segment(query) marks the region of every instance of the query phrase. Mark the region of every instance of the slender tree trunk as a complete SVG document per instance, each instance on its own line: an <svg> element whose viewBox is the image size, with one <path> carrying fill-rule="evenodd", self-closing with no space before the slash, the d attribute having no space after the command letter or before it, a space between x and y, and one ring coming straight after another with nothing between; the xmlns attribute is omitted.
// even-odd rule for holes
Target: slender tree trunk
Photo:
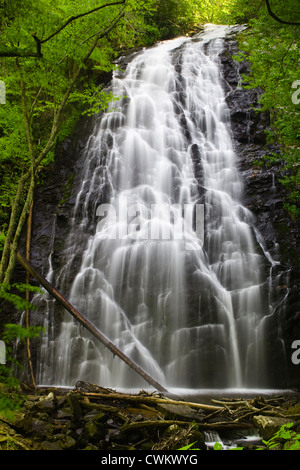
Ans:
<svg viewBox="0 0 300 470"><path fill-rule="evenodd" d="M31 238L32 226L33 204L33 200L30 207L30 209L27 224L26 250L26 258L30 263L31 253ZM30 338L26 338L26 344L28 363L33 387L36 389L36 386L32 362L30 342ZM28 329L30 326L30 310L31 309L27 308L26 313L26 328ZM26 284L30 284L30 273L26 269ZM26 301L30 303L30 293L28 288L26 291Z"/></svg>
<svg viewBox="0 0 300 470"><path fill-rule="evenodd" d="M28 178L23 175L20 179L18 185L16 195L13 202L12 206L10 219L8 229L5 240L3 250L0 266L0 282L1 284L4 280L6 269L9 261L11 245L13 240L15 231L18 221L18 216L20 208L20 204L24 189Z"/></svg>
<svg viewBox="0 0 300 470"><path fill-rule="evenodd" d="M10 255L5 274L4 279L4 284L9 284L11 280L14 270L17 253L19 240L22 232L23 227L26 221L27 215L28 215L33 198L35 186L35 181L34 177L32 177L25 202L16 228L10 250Z"/></svg>

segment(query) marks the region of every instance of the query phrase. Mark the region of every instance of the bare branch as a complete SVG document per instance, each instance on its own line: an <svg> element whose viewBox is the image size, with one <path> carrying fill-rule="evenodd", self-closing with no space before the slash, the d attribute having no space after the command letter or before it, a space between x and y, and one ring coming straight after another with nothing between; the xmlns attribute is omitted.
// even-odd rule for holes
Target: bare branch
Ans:
<svg viewBox="0 0 300 470"><path fill-rule="evenodd" d="M36 33L32 33L32 36L36 42L37 52L37 57L42 57L41 46L41 42L37 36Z"/></svg>
<svg viewBox="0 0 300 470"><path fill-rule="evenodd" d="M108 3L95 8L87 12L71 17L66 21L64 25L59 28L58 30L51 34L48 38L41 40L39 40L40 45L48 41L58 34L67 26L72 22L78 19L96 12L97 11L104 8L117 5L124 4L126 0L116 1L118 2ZM35 34L35 39L37 40L38 39Z"/></svg>
<svg viewBox="0 0 300 470"><path fill-rule="evenodd" d="M96 12L107 7L126 4L126 0L121 0L116 2L108 3L104 4L89 11L71 17L57 30L49 36L47 38L43 39L38 38L36 32L34 32L31 34L36 43L36 52L32 52L27 50L15 49L17 48L6 51L0 51L0 57L35 57L39 58L43 57L42 50L42 44L46 43L51 39L58 34L70 24L78 19L86 16ZM97 35L98 33L94 34Z"/></svg>
<svg viewBox="0 0 300 470"><path fill-rule="evenodd" d="M33 52L25 50L19 49L21 50L15 49L10 49L12 50L4 51L0 51L0 57L21 57L19 58L26 57L35 57L39 58L43 56L37 52Z"/></svg>
<svg viewBox="0 0 300 470"><path fill-rule="evenodd" d="M283 23L281 24L294 25L300 25L300 23L298 22L292 22L280 19L277 15L275 15L271 9L270 5L269 0L265 0L269 15L278 22Z"/></svg>

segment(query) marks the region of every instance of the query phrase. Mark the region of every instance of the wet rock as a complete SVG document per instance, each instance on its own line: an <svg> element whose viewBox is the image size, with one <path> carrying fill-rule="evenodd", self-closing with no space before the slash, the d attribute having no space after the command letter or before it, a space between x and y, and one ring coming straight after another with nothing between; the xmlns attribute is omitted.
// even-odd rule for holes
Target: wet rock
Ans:
<svg viewBox="0 0 300 470"><path fill-rule="evenodd" d="M70 392L67 397L68 402L72 411L72 419L73 423L75 426L81 422L82 416L82 412L81 407L79 402L80 396L81 395L71 392Z"/></svg>
<svg viewBox="0 0 300 470"><path fill-rule="evenodd" d="M35 419L33 418L29 425L28 424L27 430L30 434L37 435L40 437L50 437L53 433L53 428L51 424L44 420L39 419Z"/></svg>
<svg viewBox="0 0 300 470"><path fill-rule="evenodd" d="M55 402L55 398L53 392L51 392L45 397L41 397L36 404L36 407L40 410L45 412L49 412L54 411L56 406Z"/></svg>
<svg viewBox="0 0 300 470"><path fill-rule="evenodd" d="M86 423L83 430L84 437L86 438L88 442L96 442L101 440L105 438L106 434L106 429L105 424L96 420L91 420Z"/></svg>
<svg viewBox="0 0 300 470"><path fill-rule="evenodd" d="M55 450L55 451L59 450L63 450L61 444L57 442L44 441L41 446L41 450Z"/></svg>
<svg viewBox="0 0 300 470"><path fill-rule="evenodd" d="M99 450L100 449L96 446L92 444L87 445L84 449L85 450L93 450L91 451L95 450Z"/></svg>
<svg viewBox="0 0 300 470"><path fill-rule="evenodd" d="M158 405L158 409L160 409L166 413L166 415L172 418L180 416L184 419L184 418L191 419L196 418L194 419L199 419L201 413L198 412L186 405L179 405L165 404L162 404Z"/></svg>
<svg viewBox="0 0 300 470"><path fill-rule="evenodd" d="M64 444L64 448L68 450L69 450L73 449L76 445L76 440L70 436L68 434L65 438Z"/></svg>
<svg viewBox="0 0 300 470"><path fill-rule="evenodd" d="M72 412L71 408L65 408L61 409L58 409L56 415L57 418L61 420L62 420L70 419L72 416Z"/></svg>
<svg viewBox="0 0 300 470"><path fill-rule="evenodd" d="M280 429L282 425L283 425L288 423L292 421L289 419L278 417L269 417L261 415L258 415L253 417L254 424L255 424L264 440L268 440Z"/></svg>

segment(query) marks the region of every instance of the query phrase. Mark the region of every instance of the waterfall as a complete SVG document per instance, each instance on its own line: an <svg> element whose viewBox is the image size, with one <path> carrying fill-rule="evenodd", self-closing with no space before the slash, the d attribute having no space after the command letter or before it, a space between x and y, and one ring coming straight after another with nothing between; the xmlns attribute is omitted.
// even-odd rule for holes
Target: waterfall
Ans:
<svg viewBox="0 0 300 470"><path fill-rule="evenodd" d="M268 263L256 239L251 212L243 206L243 184L236 165L236 156L230 130L229 114L222 85L219 55L222 51L225 27L219 27L193 39L181 38L164 42L136 54L124 71L114 71L112 90L119 100L112 103L108 111L96 118L94 129L85 148L85 162L81 172L81 187L75 202L72 226L65 244L65 256L56 280L70 302L120 349L163 385L191 389L233 387L261 387L268 386L264 350L265 319L271 314L264 267ZM44 337L40 357L39 383L72 386L79 380L120 388L145 387L143 380L110 352L100 345L65 312L48 299L46 324L57 325ZM80 259L79 268L73 272ZM66 287L72 278L70 289Z"/></svg>

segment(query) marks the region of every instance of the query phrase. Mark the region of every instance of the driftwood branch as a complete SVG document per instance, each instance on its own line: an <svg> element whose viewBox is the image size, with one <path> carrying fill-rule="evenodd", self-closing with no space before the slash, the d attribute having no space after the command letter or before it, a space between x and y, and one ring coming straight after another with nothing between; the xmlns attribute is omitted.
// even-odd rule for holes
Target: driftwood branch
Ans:
<svg viewBox="0 0 300 470"><path fill-rule="evenodd" d="M124 424L121 430L126 432L142 430L140 429L145 428L150 428L148 427L157 428L168 427L175 424L178 426L186 426L190 425L190 421L174 420L152 420L154 421L148 420L150 421L133 422L128 424ZM229 429L240 428L244 429L251 426L244 423L235 423L228 421L221 421L223 422L209 423L201 423L197 422L197 428L202 430L221 429Z"/></svg>
<svg viewBox="0 0 300 470"><path fill-rule="evenodd" d="M138 373L142 378L156 389L162 392L168 392L165 388L150 376L139 366L135 363L119 349L102 333L87 319L68 302L59 291L58 291L41 275L37 271L25 257L19 252L17 254L17 261L47 290L51 296L55 298L76 320L88 330L91 334L114 354L124 361L127 365Z"/></svg>
<svg viewBox="0 0 300 470"><path fill-rule="evenodd" d="M31 50L27 50L9 49L11 50L4 51L0 51L0 57L20 57L18 58L27 57L25 58L32 57L39 58L43 56L37 52L29 51Z"/></svg>
<svg viewBox="0 0 300 470"><path fill-rule="evenodd" d="M154 396L132 395L128 394L111 392L111 393L88 392L83 394L88 398L97 399L122 400L130 402L138 403L142 403L150 405L163 404L178 405L187 405L191 408L199 410L212 411L220 411L224 408L221 406L217 406L205 404L200 403L188 402L184 400L176 400L163 397L164 398Z"/></svg>

